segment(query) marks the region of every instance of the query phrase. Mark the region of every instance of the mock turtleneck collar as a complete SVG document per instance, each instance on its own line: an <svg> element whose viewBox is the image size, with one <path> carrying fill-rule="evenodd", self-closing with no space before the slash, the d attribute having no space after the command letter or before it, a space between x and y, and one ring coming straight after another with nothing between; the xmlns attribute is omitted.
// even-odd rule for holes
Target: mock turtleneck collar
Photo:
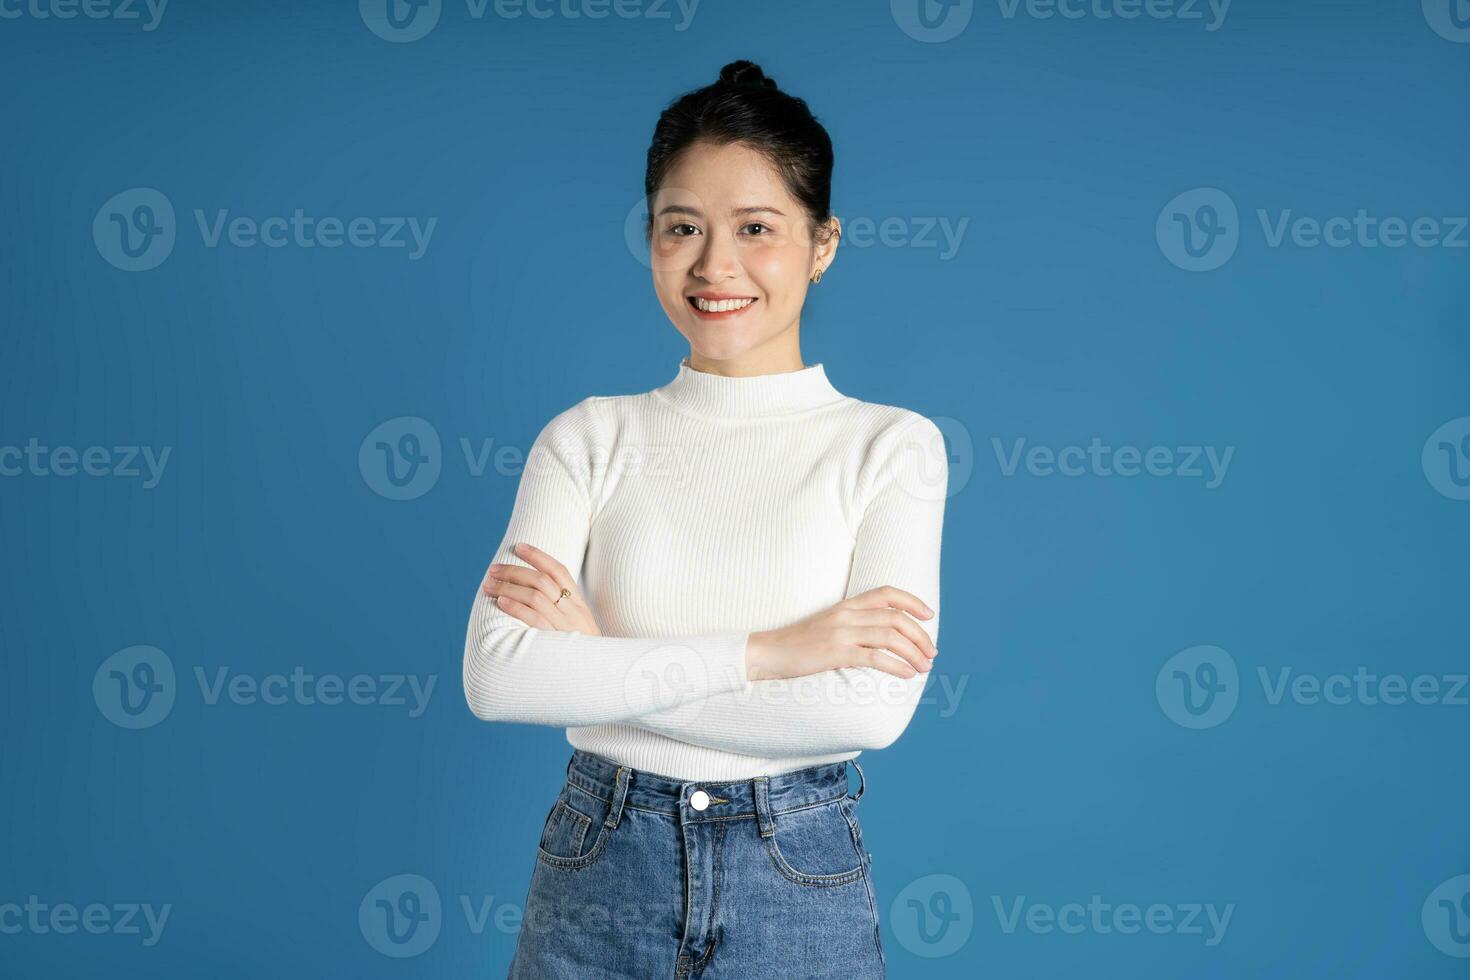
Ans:
<svg viewBox="0 0 1470 980"><path fill-rule="evenodd" d="M831 384L820 362L795 371L740 377L728 377L690 368L687 356L681 359L676 376L671 382L653 391L655 395L688 412L709 417L740 418L782 416L804 411L841 401L846 397Z"/></svg>

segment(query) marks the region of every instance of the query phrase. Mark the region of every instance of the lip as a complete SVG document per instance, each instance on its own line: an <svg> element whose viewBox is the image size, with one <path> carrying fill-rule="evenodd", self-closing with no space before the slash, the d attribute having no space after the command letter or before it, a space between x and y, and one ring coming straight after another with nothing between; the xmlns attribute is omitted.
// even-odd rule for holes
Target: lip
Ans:
<svg viewBox="0 0 1470 980"><path fill-rule="evenodd" d="M759 298L736 294L720 294L704 292L686 295L686 303L693 314L700 319L710 321L720 321L736 318L752 310L760 302ZM706 312L699 309L694 302L695 298L713 301L736 299L752 299L751 303L740 309L718 312Z"/></svg>

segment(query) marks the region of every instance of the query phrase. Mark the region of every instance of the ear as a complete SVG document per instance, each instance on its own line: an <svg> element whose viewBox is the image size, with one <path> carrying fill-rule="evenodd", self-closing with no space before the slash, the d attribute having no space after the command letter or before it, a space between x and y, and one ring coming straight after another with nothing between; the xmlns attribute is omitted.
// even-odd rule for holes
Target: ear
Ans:
<svg viewBox="0 0 1470 980"><path fill-rule="evenodd" d="M824 242L819 235L817 242L814 260L814 269L826 270L830 268L841 239L842 229L840 219L833 215L828 224L829 233Z"/></svg>

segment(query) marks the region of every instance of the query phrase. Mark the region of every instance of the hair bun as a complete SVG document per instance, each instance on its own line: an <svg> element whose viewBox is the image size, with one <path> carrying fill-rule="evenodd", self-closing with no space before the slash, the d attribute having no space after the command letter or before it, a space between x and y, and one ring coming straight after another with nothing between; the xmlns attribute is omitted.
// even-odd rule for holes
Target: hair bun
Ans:
<svg viewBox="0 0 1470 980"><path fill-rule="evenodd" d="M774 79L767 77L760 66L747 60L738 60L725 65L720 72L719 83L733 87L777 90L777 84Z"/></svg>

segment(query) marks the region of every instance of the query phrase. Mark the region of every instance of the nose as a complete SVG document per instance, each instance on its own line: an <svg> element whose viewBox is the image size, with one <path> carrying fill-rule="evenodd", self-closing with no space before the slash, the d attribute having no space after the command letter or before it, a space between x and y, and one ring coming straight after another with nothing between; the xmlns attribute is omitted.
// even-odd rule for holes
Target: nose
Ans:
<svg viewBox="0 0 1470 980"><path fill-rule="evenodd" d="M704 248L698 260L691 270L694 275L708 282L714 283L738 277L741 273L736 244L728 233L721 231L712 231L706 235Z"/></svg>

